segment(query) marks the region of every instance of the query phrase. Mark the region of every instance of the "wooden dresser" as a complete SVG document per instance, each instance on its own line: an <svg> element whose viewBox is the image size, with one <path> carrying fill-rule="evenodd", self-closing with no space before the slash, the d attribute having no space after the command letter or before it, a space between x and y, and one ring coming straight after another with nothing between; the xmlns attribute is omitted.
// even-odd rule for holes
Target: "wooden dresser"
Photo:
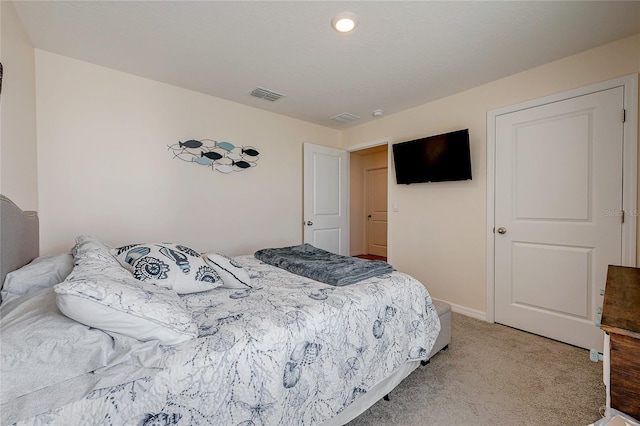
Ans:
<svg viewBox="0 0 640 426"><path fill-rule="evenodd" d="M610 335L610 383L611 407L640 420L640 268L609 266L605 291L601 322L600 328Z"/></svg>

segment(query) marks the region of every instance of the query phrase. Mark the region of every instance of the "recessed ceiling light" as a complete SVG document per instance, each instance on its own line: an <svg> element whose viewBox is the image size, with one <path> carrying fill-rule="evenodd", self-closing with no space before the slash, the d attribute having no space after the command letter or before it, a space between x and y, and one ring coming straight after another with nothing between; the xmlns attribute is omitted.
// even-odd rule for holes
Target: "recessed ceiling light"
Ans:
<svg viewBox="0 0 640 426"><path fill-rule="evenodd" d="M342 12L334 17L331 22L332 27L339 32L345 33L353 31L357 27L358 21L356 15L350 12Z"/></svg>

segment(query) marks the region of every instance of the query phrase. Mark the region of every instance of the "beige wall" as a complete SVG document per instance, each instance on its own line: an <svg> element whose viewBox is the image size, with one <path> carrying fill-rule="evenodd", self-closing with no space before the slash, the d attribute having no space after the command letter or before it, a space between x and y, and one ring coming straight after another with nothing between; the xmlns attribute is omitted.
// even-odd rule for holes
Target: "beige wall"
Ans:
<svg viewBox="0 0 640 426"><path fill-rule="evenodd" d="M398 203L399 211L390 213L391 241L391 262L397 269L412 274L426 285L434 297L446 300L466 309L472 314L483 315L486 309L486 182L487 112L494 109L627 75L640 72L640 34L499 80L345 131L343 135L344 148L391 135L394 142L466 128L470 130L473 181L469 182L451 182L402 186L391 184L389 199Z"/></svg>
<svg viewBox="0 0 640 426"><path fill-rule="evenodd" d="M365 244L366 221L365 190L365 174L367 170L379 168L387 167L388 163L388 157L386 146L356 151L350 153L350 255L368 254Z"/></svg>
<svg viewBox="0 0 640 426"><path fill-rule="evenodd" d="M340 132L301 121L50 53L36 49L37 112L41 237L41 249L44 254L70 248L78 234L90 234L109 244L115 245L154 240L181 242L201 251L218 251L231 255L251 253L257 249L272 246L298 244L302 242L302 144L306 142L333 147L340 146ZM224 175L202 166L174 159L167 146L191 138L207 138L255 147L261 154L256 168Z"/></svg>
<svg viewBox="0 0 640 426"><path fill-rule="evenodd" d="M22 208L28 210L38 210L38 200L36 146L35 70L34 59L34 50L19 21L12 2L0 1L1 26L0 59L4 67L0 114L0 192L10 198Z"/></svg>

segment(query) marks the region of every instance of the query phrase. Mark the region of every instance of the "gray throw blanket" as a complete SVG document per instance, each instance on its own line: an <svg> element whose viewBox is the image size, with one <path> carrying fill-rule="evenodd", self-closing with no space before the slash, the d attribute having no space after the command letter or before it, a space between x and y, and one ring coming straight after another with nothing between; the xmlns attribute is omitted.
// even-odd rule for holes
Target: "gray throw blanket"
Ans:
<svg viewBox="0 0 640 426"><path fill-rule="evenodd" d="M288 247L263 249L255 252L254 256L259 260L266 263L286 270L295 274L328 284L336 286L342 286L352 284L368 278L391 273L394 269L387 262L367 260L335 254L315 247L309 244Z"/></svg>

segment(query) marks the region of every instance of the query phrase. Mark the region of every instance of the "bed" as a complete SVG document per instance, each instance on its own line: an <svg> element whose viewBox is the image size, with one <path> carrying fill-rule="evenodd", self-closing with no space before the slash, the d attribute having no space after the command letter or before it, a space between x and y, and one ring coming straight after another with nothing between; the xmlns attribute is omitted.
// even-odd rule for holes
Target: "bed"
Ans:
<svg viewBox="0 0 640 426"><path fill-rule="evenodd" d="M423 285L408 275L394 271L342 286L329 285L263 262L252 255L229 258L212 253L210 260L220 261L224 270L214 269L238 285L218 286L177 295L178 287L150 291L136 280L126 263L134 264L144 252L137 244L113 249L90 237L78 237L73 252L38 258L37 219L35 212L22 212L14 203L2 196L2 240L0 246L2 290L2 360L0 420L1 424L122 424L233 425L346 424L392 390L428 357L441 327L433 301ZM102 294L106 282L138 289L146 299L140 306L129 307L124 318L123 309L101 312L110 296L122 308L122 295ZM179 244L159 248L175 260L181 278L187 267L180 260ZM210 285L205 268L191 267L190 271L204 277L197 285ZM143 323L136 309L151 311ZM178 304L163 311L165 299ZM97 285L86 290L87 282Z"/></svg>

